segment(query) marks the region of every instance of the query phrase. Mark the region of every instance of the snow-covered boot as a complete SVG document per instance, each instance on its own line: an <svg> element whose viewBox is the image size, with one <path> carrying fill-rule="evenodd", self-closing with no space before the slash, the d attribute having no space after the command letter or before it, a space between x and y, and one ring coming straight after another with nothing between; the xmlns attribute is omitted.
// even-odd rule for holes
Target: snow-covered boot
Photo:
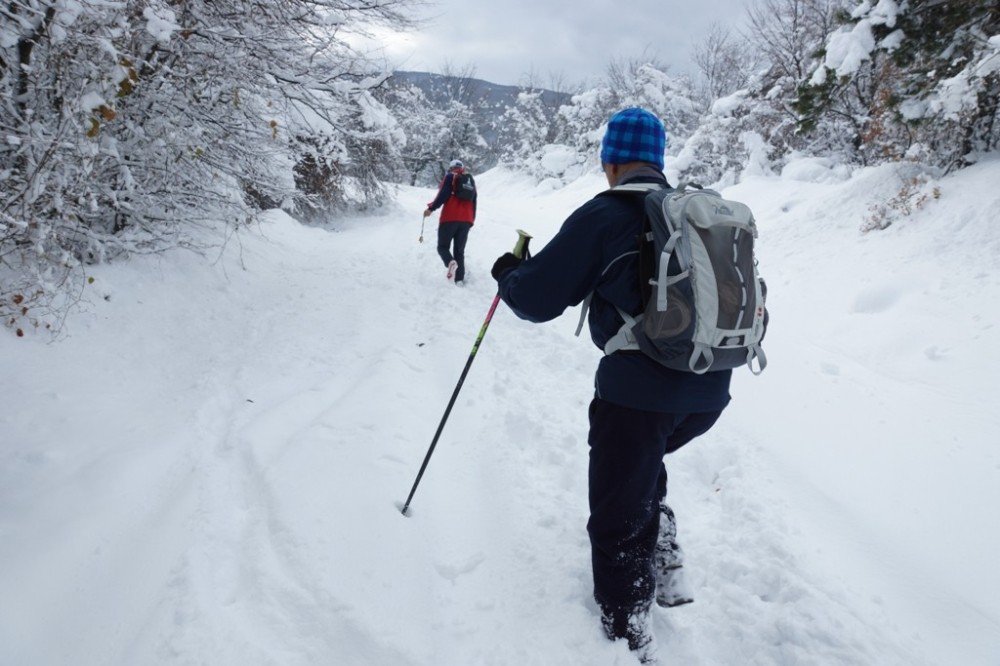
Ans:
<svg viewBox="0 0 1000 666"><path fill-rule="evenodd" d="M683 553L676 539L676 522L674 514L668 505L660 503L660 522L658 538L654 555L654 568L656 579L656 603L662 607L673 607L693 602L692 592L685 579L683 569Z"/></svg>
<svg viewBox="0 0 1000 666"><path fill-rule="evenodd" d="M627 640L629 649L635 653L641 664L658 664L658 650L652 630L649 602L631 609L614 609L602 607L601 623L606 635L612 641L623 639Z"/></svg>
<svg viewBox="0 0 1000 666"><path fill-rule="evenodd" d="M658 606L665 608L678 606L693 602L693 592L685 577L683 568L680 566L657 573L656 590L656 601Z"/></svg>
<svg viewBox="0 0 1000 666"><path fill-rule="evenodd" d="M457 261L453 260L448 263L446 277L449 281L453 281L455 277L457 270L458 266Z"/></svg>

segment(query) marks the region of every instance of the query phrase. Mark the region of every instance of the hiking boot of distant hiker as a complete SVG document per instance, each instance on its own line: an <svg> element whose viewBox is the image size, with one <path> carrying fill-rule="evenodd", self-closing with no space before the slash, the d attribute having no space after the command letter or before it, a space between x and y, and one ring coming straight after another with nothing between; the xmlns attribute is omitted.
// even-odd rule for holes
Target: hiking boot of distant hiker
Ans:
<svg viewBox="0 0 1000 666"><path fill-rule="evenodd" d="M453 281L455 277L458 266L457 261L453 260L448 263L446 277L449 281Z"/></svg>
<svg viewBox="0 0 1000 666"><path fill-rule="evenodd" d="M455 282L455 286L460 287L465 287L465 281L463 280L456 280Z"/></svg>
<svg viewBox="0 0 1000 666"><path fill-rule="evenodd" d="M683 553L676 539L676 522L674 514L668 505L661 503L659 532L654 555L654 571L656 579L656 604L662 607L673 607L693 602L692 590L686 581L682 568Z"/></svg>
<svg viewBox="0 0 1000 666"><path fill-rule="evenodd" d="M650 610L648 602L631 609L615 609L602 607L601 623L606 635L612 641L623 639L627 640L629 649L634 652L642 664L658 664L658 651L652 631Z"/></svg>

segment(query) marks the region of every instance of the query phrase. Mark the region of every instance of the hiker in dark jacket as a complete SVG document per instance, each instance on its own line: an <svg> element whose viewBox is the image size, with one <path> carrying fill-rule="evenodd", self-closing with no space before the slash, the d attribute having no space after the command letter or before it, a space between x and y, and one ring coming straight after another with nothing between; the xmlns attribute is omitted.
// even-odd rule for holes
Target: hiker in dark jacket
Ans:
<svg viewBox="0 0 1000 666"><path fill-rule="evenodd" d="M665 503L667 476L663 458L712 427L728 403L731 371L710 372L702 375L669 369L639 351L620 350L602 358L597 367L594 397L590 405L589 523L595 598L602 612L602 626L610 639L626 638L643 662L654 660L655 647L650 628L650 610L654 596L661 606L677 605L692 600L679 579L681 557L672 513ZM492 269L502 298L520 318L534 322L550 321L591 295L588 318L592 341L602 350L624 323L616 308L635 316L644 309L639 285L638 242L644 219L643 197L627 193L601 193L574 211L547 245L533 257L522 261L509 252L498 259ZM643 109L629 108L612 115L602 142L601 161L609 186L654 182L669 187L663 171L666 134L660 119Z"/></svg>
<svg viewBox="0 0 1000 666"><path fill-rule="evenodd" d="M464 252L470 230L475 220L478 195L474 194L472 200L462 199L455 195L456 179L465 172L463 163L459 160L453 160L441 184L437 195L424 212L424 217L430 216L433 211L443 206L440 216L437 251L447 269L446 278L454 281L457 286L463 286L465 274Z"/></svg>

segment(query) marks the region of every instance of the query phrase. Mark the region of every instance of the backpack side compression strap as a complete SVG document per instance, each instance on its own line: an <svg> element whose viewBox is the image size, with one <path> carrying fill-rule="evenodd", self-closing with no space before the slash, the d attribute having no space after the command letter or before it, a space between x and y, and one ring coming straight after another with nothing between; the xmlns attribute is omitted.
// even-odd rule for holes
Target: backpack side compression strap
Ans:
<svg viewBox="0 0 1000 666"><path fill-rule="evenodd" d="M615 308L624 321L624 324L614 336L608 340L603 350L605 355L610 355L618 351L625 350L641 350L635 337L633 330L636 325L643 318L641 314L636 318L629 315L619 308Z"/></svg>
<svg viewBox="0 0 1000 666"><path fill-rule="evenodd" d="M578 324L575 335L579 336L583 328L593 295L591 291L582 302L580 318ZM602 271L601 276L602 276L617 262L625 257L638 254L638 250L624 253L613 259Z"/></svg>

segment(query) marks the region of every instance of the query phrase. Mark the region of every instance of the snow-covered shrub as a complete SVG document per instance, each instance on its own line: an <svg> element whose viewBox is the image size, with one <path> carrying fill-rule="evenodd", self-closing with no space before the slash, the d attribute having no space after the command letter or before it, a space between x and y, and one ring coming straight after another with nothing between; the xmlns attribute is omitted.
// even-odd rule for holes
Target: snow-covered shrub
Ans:
<svg viewBox="0 0 1000 666"><path fill-rule="evenodd" d="M828 37L822 62L802 88L798 107L803 115L803 128L810 130L832 117L849 120L854 129L858 160L865 163L901 159L916 142L922 145L932 163L949 168L974 162L976 154L1000 148L1000 17L993 2L982 0L943 3L937 0L881 0L876 4L866 0L856 3L843 25Z"/></svg>
<svg viewBox="0 0 1000 666"><path fill-rule="evenodd" d="M754 77L750 87L715 101L694 132L674 159L668 155L667 164L668 176L673 180L685 180L722 186L737 182L743 173L763 174L781 171L789 155L810 154L824 154L835 160L840 160L846 148L832 137L828 139L797 132L797 117L790 105L793 84L787 77L773 82L765 89L764 77Z"/></svg>
<svg viewBox="0 0 1000 666"><path fill-rule="evenodd" d="M897 221L923 208L932 201L940 198L942 192L931 174L915 165L906 165L900 169L899 177L901 182L898 191L888 200L871 203L861 228L863 234L875 230L884 230Z"/></svg>

